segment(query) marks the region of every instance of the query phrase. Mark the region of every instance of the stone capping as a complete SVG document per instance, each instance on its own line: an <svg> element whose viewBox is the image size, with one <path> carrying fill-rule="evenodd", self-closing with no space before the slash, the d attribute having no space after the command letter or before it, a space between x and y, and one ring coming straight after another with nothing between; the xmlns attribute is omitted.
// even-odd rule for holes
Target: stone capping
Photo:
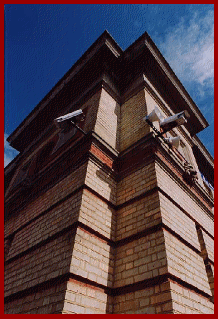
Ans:
<svg viewBox="0 0 218 319"><path fill-rule="evenodd" d="M99 147L106 153L115 160L119 156L119 152L114 148L111 146L99 136L96 132L92 131L93 143L97 145Z"/></svg>

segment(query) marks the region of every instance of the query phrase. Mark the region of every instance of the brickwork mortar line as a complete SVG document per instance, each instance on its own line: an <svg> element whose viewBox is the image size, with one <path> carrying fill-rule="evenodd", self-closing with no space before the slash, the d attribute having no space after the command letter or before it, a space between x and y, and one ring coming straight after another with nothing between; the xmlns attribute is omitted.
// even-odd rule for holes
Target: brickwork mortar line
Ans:
<svg viewBox="0 0 218 319"><path fill-rule="evenodd" d="M69 272L63 275L58 276L47 281L34 286L15 293L4 298L4 302L7 303L12 301L17 300L26 296L43 290L64 282L66 283L69 281L76 281L80 285L87 285L93 289L102 290L108 295L114 297L137 291L156 286L168 281L175 283L182 287L194 292L195 293L208 300L211 301L211 296L198 288L184 281L172 274L168 273L151 278L131 284L119 287L113 288L100 284L89 279Z"/></svg>

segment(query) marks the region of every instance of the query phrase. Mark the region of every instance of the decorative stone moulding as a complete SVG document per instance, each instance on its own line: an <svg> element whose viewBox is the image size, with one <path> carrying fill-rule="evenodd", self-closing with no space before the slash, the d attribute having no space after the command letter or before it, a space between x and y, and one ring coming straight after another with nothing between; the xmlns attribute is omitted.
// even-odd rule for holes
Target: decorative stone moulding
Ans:
<svg viewBox="0 0 218 319"><path fill-rule="evenodd" d="M193 185L198 179L197 172L190 163L186 162L184 162L184 168L185 170L184 175L184 179L188 184Z"/></svg>

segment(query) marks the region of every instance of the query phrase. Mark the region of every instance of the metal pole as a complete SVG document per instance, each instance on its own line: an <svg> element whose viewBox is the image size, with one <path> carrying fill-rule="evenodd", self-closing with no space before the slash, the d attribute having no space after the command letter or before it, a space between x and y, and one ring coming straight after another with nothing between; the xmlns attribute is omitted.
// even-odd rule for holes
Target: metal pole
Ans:
<svg viewBox="0 0 218 319"><path fill-rule="evenodd" d="M85 132L72 121L70 121L73 125L75 128L76 128L85 135L87 135L87 133Z"/></svg>
<svg viewBox="0 0 218 319"><path fill-rule="evenodd" d="M168 141L163 137L163 133L159 132L156 128L152 123L152 122L147 119L146 120L146 121L153 130L157 135L159 137L167 144L169 145Z"/></svg>

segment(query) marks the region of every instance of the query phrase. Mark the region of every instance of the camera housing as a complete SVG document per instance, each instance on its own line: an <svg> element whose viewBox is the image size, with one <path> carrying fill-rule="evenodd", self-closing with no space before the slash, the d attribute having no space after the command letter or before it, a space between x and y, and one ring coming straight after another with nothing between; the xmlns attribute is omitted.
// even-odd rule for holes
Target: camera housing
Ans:
<svg viewBox="0 0 218 319"><path fill-rule="evenodd" d="M155 107L151 112L151 113L142 119L145 121L156 122L156 121L160 122L164 119L163 116L157 107L155 105Z"/></svg>
<svg viewBox="0 0 218 319"><path fill-rule="evenodd" d="M168 142L166 143L168 143L172 146L178 149L180 145L180 138L181 140L180 136L175 136L177 137L169 137L164 139Z"/></svg>
<svg viewBox="0 0 218 319"><path fill-rule="evenodd" d="M54 120L55 123L58 128L64 129L68 127L71 122L75 123L75 124L81 121L83 121L85 116L84 115L82 110L80 109L75 111L59 117Z"/></svg>
<svg viewBox="0 0 218 319"><path fill-rule="evenodd" d="M187 123L187 119L190 117L189 113L185 110L181 112L167 118L160 122L160 128L161 128L163 133L165 133L171 130L176 127L184 124Z"/></svg>

